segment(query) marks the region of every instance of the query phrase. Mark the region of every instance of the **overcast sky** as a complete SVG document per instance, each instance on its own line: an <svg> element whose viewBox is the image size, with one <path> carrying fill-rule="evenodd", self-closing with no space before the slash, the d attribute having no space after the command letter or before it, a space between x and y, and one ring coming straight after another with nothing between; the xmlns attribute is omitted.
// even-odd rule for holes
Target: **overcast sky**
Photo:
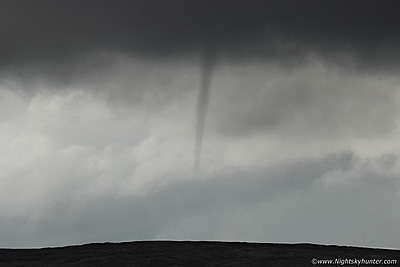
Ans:
<svg viewBox="0 0 400 267"><path fill-rule="evenodd" d="M0 247L38 247L112 241L149 240L210 240L336 244L400 249L400 162L400 109L400 29L396 1L349 1L149 0L46 0L1 0L0 8ZM197 105L204 69L204 51L213 51L214 59L202 147L199 174L194 176Z"/></svg>

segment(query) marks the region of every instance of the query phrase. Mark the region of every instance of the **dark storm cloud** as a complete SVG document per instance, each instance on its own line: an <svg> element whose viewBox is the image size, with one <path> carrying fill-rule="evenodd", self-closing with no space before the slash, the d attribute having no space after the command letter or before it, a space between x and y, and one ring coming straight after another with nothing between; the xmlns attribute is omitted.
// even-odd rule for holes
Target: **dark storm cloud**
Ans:
<svg viewBox="0 0 400 267"><path fill-rule="evenodd" d="M96 49L126 52L152 58L167 55L175 55L211 44L227 55L264 57L268 59L276 57L280 60L301 61L301 56L312 52L337 61L356 60L361 66L373 64L377 67L391 67L397 64L399 57L398 47L399 41L399 19L396 13L396 1L257 1L235 0L231 1L213 0L194 1L178 0L163 1L157 0L117 0L113 1L65 0L54 1L46 0L31 1L23 0L2 0L0 4L1 19L0 32L2 39L0 46L0 54L2 67L29 62L68 62Z"/></svg>

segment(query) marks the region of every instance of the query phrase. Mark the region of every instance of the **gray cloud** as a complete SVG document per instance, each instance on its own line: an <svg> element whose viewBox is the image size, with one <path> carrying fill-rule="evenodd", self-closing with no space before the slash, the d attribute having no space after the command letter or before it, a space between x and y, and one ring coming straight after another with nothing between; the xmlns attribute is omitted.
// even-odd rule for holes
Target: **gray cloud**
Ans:
<svg viewBox="0 0 400 267"><path fill-rule="evenodd" d="M384 136L392 133L397 129L398 105L397 75L377 73L362 74L347 71L332 65L316 60L310 60L308 64L293 70L288 70L272 64L221 65L215 76L212 109L213 117L211 121L215 130L221 132L225 135L244 135L262 132L272 134L277 132L289 138L300 138L305 135L311 134L312 138L332 136L356 136L363 138L374 136Z"/></svg>
<svg viewBox="0 0 400 267"><path fill-rule="evenodd" d="M399 172L397 143L390 139L367 137L365 141L356 134L345 135L349 140L342 140L333 134L324 138L309 131L311 141L303 142L302 138L287 138L280 142L272 133L254 134L254 130L238 135L219 132L210 127L205 142L202 166L199 176L195 181L192 176L194 137L194 94L179 94L179 99L169 102L155 111L144 106L119 105L90 90L76 89L40 92L29 98L22 92L2 88L4 101L14 108L12 116L4 117L1 122L0 203L2 247L50 246L91 242L151 239L208 239L277 242L309 242L388 247L399 247L396 231L399 222L398 211L399 186L397 177ZM276 130L278 134L285 135L284 131ZM217 80L216 85L225 83Z"/></svg>
<svg viewBox="0 0 400 267"><path fill-rule="evenodd" d="M46 212L38 218L33 210L29 216L2 218L1 232L6 234L7 246L28 246L59 245L65 242L77 243L107 240L180 239L203 239L268 241L334 243L368 246L396 247L398 238L395 230L400 218L395 214L398 209L396 191L391 184L395 182L396 178L382 169L376 169L375 175L369 175L367 169L373 168L374 162L357 161L353 154L345 153L325 157L317 160L307 160L296 162L286 162L272 168L263 168L258 170L231 172L224 170L213 176L212 180L183 181L156 188L147 194L139 196L123 196L111 191L97 196L92 194L80 195L86 188L70 191L71 196L58 195L47 206ZM335 183L347 174L346 184ZM388 186L382 186L383 182L373 183L372 179L377 180L386 180ZM394 213L390 216L384 211L387 207ZM14 230L5 231L12 224ZM381 229L378 233L376 227Z"/></svg>

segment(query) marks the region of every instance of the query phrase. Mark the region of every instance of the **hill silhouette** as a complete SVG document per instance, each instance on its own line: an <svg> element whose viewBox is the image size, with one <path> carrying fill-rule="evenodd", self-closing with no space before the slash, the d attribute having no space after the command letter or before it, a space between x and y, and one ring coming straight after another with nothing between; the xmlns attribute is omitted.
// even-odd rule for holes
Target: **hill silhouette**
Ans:
<svg viewBox="0 0 400 267"><path fill-rule="evenodd" d="M304 244L285 244L263 243L193 241L192 241L138 241L134 242L112 243L96 243L63 247L32 249L0 249L0 266L12 267L17 266L121 266L319 266L329 265L344 266L398 266L400 261L400 250L381 249L328 245Z"/></svg>

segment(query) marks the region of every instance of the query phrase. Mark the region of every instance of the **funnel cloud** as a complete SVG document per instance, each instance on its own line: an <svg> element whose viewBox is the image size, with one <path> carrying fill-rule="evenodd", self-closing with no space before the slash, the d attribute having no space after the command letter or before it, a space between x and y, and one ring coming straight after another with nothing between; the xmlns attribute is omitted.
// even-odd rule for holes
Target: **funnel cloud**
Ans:
<svg viewBox="0 0 400 267"><path fill-rule="evenodd" d="M216 59L216 55L214 49L207 49L203 51L202 60L202 75L200 88L198 96L197 110L196 133L195 153L194 170L194 175L197 177L199 173L202 145L204 136L205 122L210 95L210 90L212 78L215 69Z"/></svg>

